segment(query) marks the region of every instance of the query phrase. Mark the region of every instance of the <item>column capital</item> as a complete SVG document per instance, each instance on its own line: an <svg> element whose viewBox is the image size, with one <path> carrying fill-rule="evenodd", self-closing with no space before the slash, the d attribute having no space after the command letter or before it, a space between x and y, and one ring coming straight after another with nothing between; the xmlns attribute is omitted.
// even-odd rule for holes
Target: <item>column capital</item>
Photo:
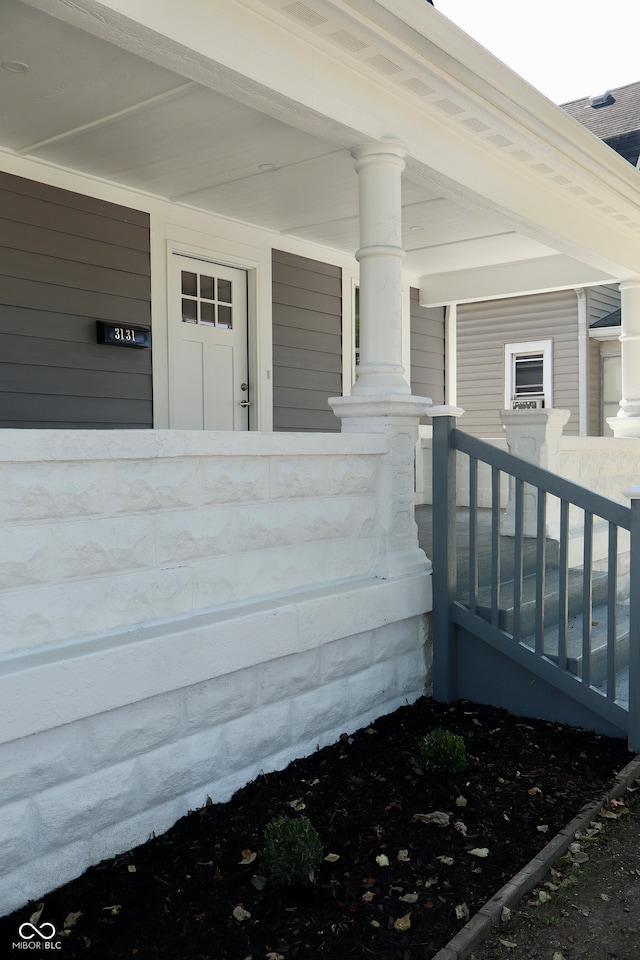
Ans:
<svg viewBox="0 0 640 960"><path fill-rule="evenodd" d="M401 170L405 165L404 161L408 152L407 148L401 143L391 138L378 140L363 144L355 148L351 151L351 155L356 162L356 170L358 172L362 163L372 160L377 160L378 162L383 159L387 162L395 160L396 163L401 164Z"/></svg>

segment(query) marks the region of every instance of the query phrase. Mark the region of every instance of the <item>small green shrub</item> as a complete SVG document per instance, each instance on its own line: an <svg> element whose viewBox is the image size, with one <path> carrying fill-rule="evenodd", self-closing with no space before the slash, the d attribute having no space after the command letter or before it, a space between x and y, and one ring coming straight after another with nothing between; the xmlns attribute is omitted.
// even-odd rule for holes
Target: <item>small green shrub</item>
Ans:
<svg viewBox="0 0 640 960"><path fill-rule="evenodd" d="M446 730L436 729L425 736L420 742L417 756L415 760L417 766L424 770L436 771L445 774L456 774L461 772L467 767L467 759L464 741L461 736Z"/></svg>
<svg viewBox="0 0 640 960"><path fill-rule="evenodd" d="M265 875L277 886L288 886L308 881L322 860L322 847L319 835L307 817L294 818L283 816L271 819L264 830L265 844L262 854L262 862Z"/></svg>

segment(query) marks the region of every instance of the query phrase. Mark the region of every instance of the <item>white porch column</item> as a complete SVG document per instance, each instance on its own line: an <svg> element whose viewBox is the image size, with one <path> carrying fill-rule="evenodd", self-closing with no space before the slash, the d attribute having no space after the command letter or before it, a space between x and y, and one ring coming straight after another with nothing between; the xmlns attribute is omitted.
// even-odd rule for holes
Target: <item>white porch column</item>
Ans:
<svg viewBox="0 0 640 960"><path fill-rule="evenodd" d="M329 401L336 415L342 419L342 432L383 433L388 439L389 453L380 482L380 511L378 561L378 575L384 579L430 571L430 564L418 543L414 511L415 453L419 422L431 405L431 399L411 396L402 363L402 283L401 178L406 150L401 144L386 140L361 146L353 154L359 178L360 247L356 256L360 263L360 362L356 369L357 379L350 397L333 398Z"/></svg>
<svg viewBox="0 0 640 960"><path fill-rule="evenodd" d="M620 408L616 417L606 418L616 438L640 438L640 277L620 282L622 333L620 337L621 345L622 377L622 398L620 402Z"/></svg>
<svg viewBox="0 0 640 960"><path fill-rule="evenodd" d="M400 144L389 141L366 144L353 152L359 185L360 247L356 254L360 267L360 361L356 369L356 382L352 391L353 395L410 394L410 388L404 377L402 362L402 264L405 254L402 245L401 222L401 181L405 163L406 149Z"/></svg>

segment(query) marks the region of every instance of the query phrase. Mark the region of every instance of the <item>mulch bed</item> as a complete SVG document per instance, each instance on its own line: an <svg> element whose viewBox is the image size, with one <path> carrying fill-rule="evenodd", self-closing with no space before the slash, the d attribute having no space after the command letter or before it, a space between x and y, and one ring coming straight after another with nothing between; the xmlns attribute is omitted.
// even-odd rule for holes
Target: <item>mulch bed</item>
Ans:
<svg viewBox="0 0 640 960"><path fill-rule="evenodd" d="M524 720L500 710L463 701L447 706L425 698L379 720L279 772L263 774L223 804L211 803L183 818L164 835L90 869L79 878L47 895L37 924L54 923L61 946L56 955L62 958L204 960L344 960L374 957L378 960L430 960L483 904L545 845L590 799L599 796L630 758L625 742L542 721ZM291 888L257 887L264 825L277 815L308 816L320 835L325 856L311 884ZM419 740L433 729L447 729L463 736L469 760L466 771L454 777L417 772L413 763ZM36 911L33 903L0 921L0 946L16 941L18 926ZM446 827L415 817L437 811L450 815Z"/></svg>

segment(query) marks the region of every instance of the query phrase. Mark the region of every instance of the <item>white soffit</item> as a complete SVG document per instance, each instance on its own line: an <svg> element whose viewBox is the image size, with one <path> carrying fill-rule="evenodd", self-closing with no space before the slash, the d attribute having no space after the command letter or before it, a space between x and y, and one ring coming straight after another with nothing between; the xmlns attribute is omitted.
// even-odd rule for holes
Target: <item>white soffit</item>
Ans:
<svg viewBox="0 0 640 960"><path fill-rule="evenodd" d="M427 307L499 299L515 296L610 283L611 277L585 264L560 255L533 260L498 264L424 276L420 283L420 304Z"/></svg>
<svg viewBox="0 0 640 960"><path fill-rule="evenodd" d="M409 146L405 196L407 265L418 276L449 268L452 249L436 257L434 247L477 240L459 251L470 264L483 236L493 244L475 264L491 264L504 237L529 237L529 255L542 259L551 248L615 277L637 272L640 255L640 210L635 171L421 0L182 0L178 10L173 0L1 0L12 15L8 37L16 49L11 58L29 60L29 49L42 56L54 37L53 64L20 77L0 77L9 94L0 110L0 145L43 160L281 232L353 252L356 184L348 149L364 139L398 135ZM59 69L64 83L54 83Z"/></svg>

